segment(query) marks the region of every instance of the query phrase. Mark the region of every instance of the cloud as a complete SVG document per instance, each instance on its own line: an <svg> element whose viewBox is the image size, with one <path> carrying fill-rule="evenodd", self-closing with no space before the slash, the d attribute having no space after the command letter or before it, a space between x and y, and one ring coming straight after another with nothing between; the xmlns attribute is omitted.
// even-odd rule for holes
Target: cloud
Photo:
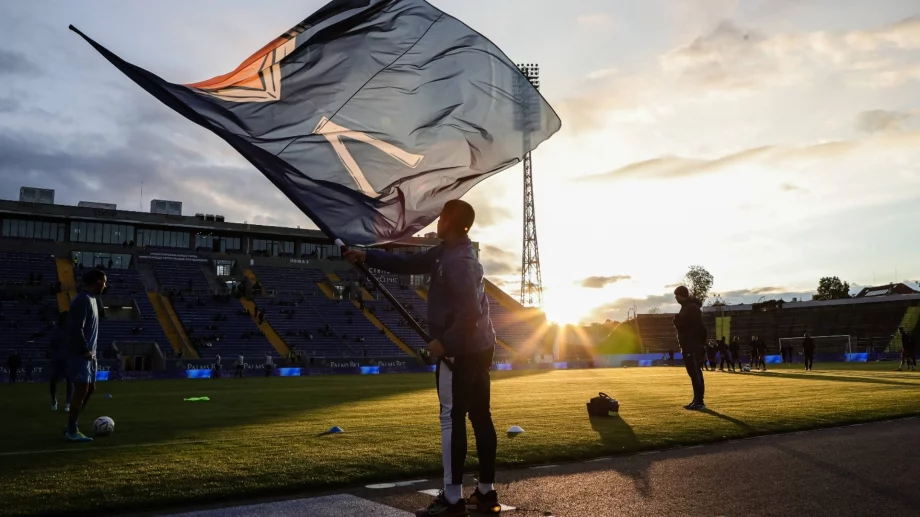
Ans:
<svg viewBox="0 0 920 517"><path fill-rule="evenodd" d="M918 111L908 112L881 110L871 110L860 113L857 117L855 125L857 130L869 133L873 133L891 131L901 131L907 126L909 122L917 116Z"/></svg>
<svg viewBox="0 0 920 517"><path fill-rule="evenodd" d="M592 309L584 321L604 321L608 319L620 321L625 320L630 310L635 307L639 314L646 314L651 308L658 308L665 312L673 310L676 310L677 306L672 293L657 295L650 295L643 298L621 298L611 302L603 304Z"/></svg>
<svg viewBox="0 0 920 517"><path fill-rule="evenodd" d="M817 73L859 71L851 84L873 87L887 87L899 85L909 80L920 80L920 70L915 61L908 60L906 64L894 59L879 59L880 53L920 49L920 15L875 29L833 32L821 31L798 34L783 33L768 35L758 31L744 29L727 19L710 32L696 38L690 43L667 52L659 60L662 71L670 77L694 81L710 89L733 90L750 90L767 87L780 87L806 83ZM869 69L871 75L876 77L869 82L864 82Z"/></svg>
<svg viewBox="0 0 920 517"><path fill-rule="evenodd" d="M489 276L504 276L520 274L520 260L517 254L516 254L488 244L481 248L480 258L485 274Z"/></svg>
<svg viewBox="0 0 920 517"><path fill-rule="evenodd" d="M752 164L777 166L787 164L799 165L806 160L820 160L841 159L857 151L869 149L880 151L915 148L920 145L920 131L903 131L898 133L890 132L863 139L831 141L799 146L762 146L746 149L710 159L692 158L677 156L663 156L629 164L605 173L583 176L574 181L579 182L596 182L632 178L657 179L671 179L732 170L734 168ZM785 182L780 188L785 191L795 190L800 187Z"/></svg>
<svg viewBox="0 0 920 517"><path fill-rule="evenodd" d="M22 109L22 105L19 100L14 98L10 98L0 97L0 113L14 113L19 111Z"/></svg>
<svg viewBox="0 0 920 517"><path fill-rule="evenodd" d="M613 25L613 17L607 13L592 13L590 14L581 15L576 18L576 21L580 26L590 28L607 28Z"/></svg>
<svg viewBox="0 0 920 517"><path fill-rule="evenodd" d="M686 176L718 171L748 161L767 156L775 152L775 148L771 146L762 146L730 154L710 160L669 156L655 158L630 164L606 173L582 177L578 181L592 181L632 177L655 178L663 179Z"/></svg>
<svg viewBox="0 0 920 517"><path fill-rule="evenodd" d="M40 75L40 69L23 53L0 49L0 75Z"/></svg>
<svg viewBox="0 0 920 517"><path fill-rule="evenodd" d="M510 209L504 206L494 204L496 201L505 199L504 192L495 182L489 184L489 189L482 187L471 190L463 199L468 202L474 207L476 214L474 225L477 228L485 228L498 225L505 221L514 218Z"/></svg>
<svg viewBox="0 0 920 517"><path fill-rule="evenodd" d="M802 188L797 185L787 182L785 182L780 185L780 190L784 192L791 192L803 190Z"/></svg>
<svg viewBox="0 0 920 517"><path fill-rule="evenodd" d="M599 289L611 284L624 280L632 279L632 277L628 275L618 275L614 276L593 276L583 279L580 283L582 287L594 289Z"/></svg>
<svg viewBox="0 0 920 517"><path fill-rule="evenodd" d="M593 80L605 78L612 76L618 73L620 71L614 67L610 67L608 68L599 69L588 73L585 77L589 80Z"/></svg>
<svg viewBox="0 0 920 517"><path fill-rule="evenodd" d="M112 134L87 132L59 135L33 131L0 131L0 198L15 199L22 184L56 189L59 204L75 204L80 200L117 203L120 208L131 210L145 209L139 196L142 181L146 202L153 198L183 201L185 213L205 212L225 215L228 221L268 222L279 225L313 227L311 223L276 189L256 170L240 158L230 153L224 154L222 144L199 130L174 118L153 116L137 120L146 109L139 106L112 119L114 130Z"/></svg>

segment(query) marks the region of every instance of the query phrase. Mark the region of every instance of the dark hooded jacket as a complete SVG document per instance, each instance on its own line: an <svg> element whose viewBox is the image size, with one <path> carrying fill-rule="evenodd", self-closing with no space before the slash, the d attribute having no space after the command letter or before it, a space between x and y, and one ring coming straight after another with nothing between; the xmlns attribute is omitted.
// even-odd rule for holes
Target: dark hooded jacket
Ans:
<svg viewBox="0 0 920 517"><path fill-rule="evenodd" d="M677 331L678 342L681 348L682 352L704 353L707 337L707 331L702 319L702 315L701 308L702 304L698 299L689 298L681 303L681 308L678 314L674 318L674 325Z"/></svg>

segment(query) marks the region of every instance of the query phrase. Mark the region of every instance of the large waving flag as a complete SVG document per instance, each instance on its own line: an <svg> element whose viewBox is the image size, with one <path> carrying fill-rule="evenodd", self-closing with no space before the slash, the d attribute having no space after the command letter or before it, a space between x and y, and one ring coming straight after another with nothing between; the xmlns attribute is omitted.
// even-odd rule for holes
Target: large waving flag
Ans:
<svg viewBox="0 0 920 517"><path fill-rule="evenodd" d="M126 62L71 26L110 62L152 95L190 120L216 133L242 154L327 234L351 244L367 245L406 239L432 222L445 202L460 197L477 183L519 162L526 154L559 130L562 121L506 55L485 37L423 0L334 0L256 53L230 73L194 84L177 85Z"/></svg>

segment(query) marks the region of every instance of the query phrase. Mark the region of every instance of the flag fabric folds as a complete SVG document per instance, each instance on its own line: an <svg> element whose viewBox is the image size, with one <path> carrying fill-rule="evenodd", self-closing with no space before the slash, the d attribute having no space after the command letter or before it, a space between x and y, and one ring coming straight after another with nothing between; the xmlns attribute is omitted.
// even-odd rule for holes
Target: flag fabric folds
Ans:
<svg viewBox="0 0 920 517"><path fill-rule="evenodd" d="M334 0L254 54L230 73L194 84L177 85L126 62L71 26L120 71L169 107L221 137L245 157L331 238L339 238L350 244L369 245L406 239L435 220L444 202L460 197L477 183L519 162L525 155L560 129L562 121L506 55L485 37L423 0Z"/></svg>

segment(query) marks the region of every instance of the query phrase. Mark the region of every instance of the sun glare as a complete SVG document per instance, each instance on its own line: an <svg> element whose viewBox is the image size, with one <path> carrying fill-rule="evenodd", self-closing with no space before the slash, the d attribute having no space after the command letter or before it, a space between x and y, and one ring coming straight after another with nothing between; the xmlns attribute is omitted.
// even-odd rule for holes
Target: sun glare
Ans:
<svg viewBox="0 0 920 517"><path fill-rule="evenodd" d="M543 309L549 322L561 325L577 324L589 315L590 307L585 307L576 293L563 291L548 291L544 296L544 300Z"/></svg>

